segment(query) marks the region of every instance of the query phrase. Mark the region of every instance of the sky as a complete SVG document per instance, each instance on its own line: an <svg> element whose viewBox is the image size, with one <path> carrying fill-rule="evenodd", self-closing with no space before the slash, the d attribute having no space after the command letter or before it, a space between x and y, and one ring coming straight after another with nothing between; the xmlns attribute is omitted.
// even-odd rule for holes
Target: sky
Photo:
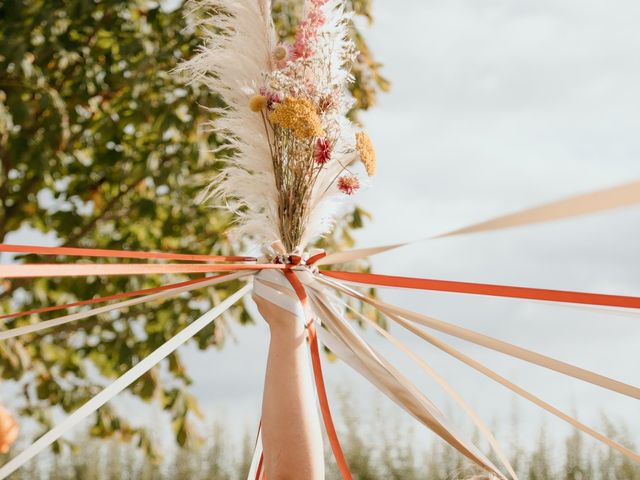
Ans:
<svg viewBox="0 0 640 480"><path fill-rule="evenodd" d="M607 2L584 0L447 0L373 0L375 23L364 31L393 88L362 119L378 150L378 173L370 189L360 194L356 201L374 217L356 236L359 246L370 246L427 236L536 204L640 179L640 30L640 3L629 0ZM633 295L640 294L640 206L560 222L419 243L372 258L375 273ZM386 301L505 340L635 385L640 385L640 315L524 301L436 293L383 290L379 295ZM188 346L183 349L194 383L192 388L211 420L223 421L239 435L254 428L258 421L268 340L268 327L260 322L251 327L230 326L233 337L221 351L199 352ZM575 413L588 425L600 426L602 412L640 433L640 409L637 401L470 344L443 338L561 409ZM391 331L424 358L469 400L487 422L496 424L499 438L509 438L509 421L516 410L525 442L535 437L543 421L553 437L569 432L561 422L396 327ZM350 407L369 414L377 407L389 412L394 422L416 431L420 441L430 441L432 437L340 362L326 364L325 370L331 399L348 392ZM465 427L469 427L435 384L370 328L361 333L404 371L427 395ZM340 401L335 409L340 423Z"/></svg>
<svg viewBox="0 0 640 480"><path fill-rule="evenodd" d="M614 9L607 2L560 0L546 1L378 0L373 2L375 23L364 32L393 87L362 120L377 146L379 168L371 188L357 198L358 203L373 214L373 219L357 236L359 247L424 237L529 206L639 179L640 175L640 54L640 3L619 1ZM380 273L608 293L638 294L640 287L640 208L628 208L587 217L505 231L420 243L373 258L374 271ZM515 300L506 300L448 294L381 290L382 299L481 332L636 385L640 384L640 316ZM240 429L258 420L268 334L264 323L254 327L233 329L237 340L220 352L188 353L195 380L194 389L212 418L223 416ZM589 425L600 426L602 413L640 432L640 410L636 401L470 344L442 337L464 351ZM511 436L508 426L516 411L524 444L535 439L543 422L557 439L568 432L565 424L397 328L391 330L449 380L487 421L496 424L501 439ZM376 407L393 414L394 421L415 429L422 441L432 438L344 365L333 363L326 366L330 395L351 394L350 406L368 414ZM413 365L370 329L362 334L401 368L439 405L449 410L447 397ZM461 415L451 408L455 421L468 427Z"/></svg>

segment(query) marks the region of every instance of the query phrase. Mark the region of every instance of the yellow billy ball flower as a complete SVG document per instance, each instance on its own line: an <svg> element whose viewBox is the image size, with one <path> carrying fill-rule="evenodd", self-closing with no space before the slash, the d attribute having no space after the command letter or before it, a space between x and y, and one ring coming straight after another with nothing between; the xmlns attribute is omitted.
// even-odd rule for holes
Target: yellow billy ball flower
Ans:
<svg viewBox="0 0 640 480"><path fill-rule="evenodd" d="M374 176L376 169L376 153L370 138L365 132L358 132L356 135L356 150L367 172L368 176Z"/></svg>
<svg viewBox="0 0 640 480"><path fill-rule="evenodd" d="M312 137L321 137L325 135L320 119L313 104L309 100L304 98L286 97L283 102L278 105L273 112L269 114L269 119L274 125L278 125L283 128L290 129L295 137L299 139L304 139Z"/></svg>
<svg viewBox="0 0 640 480"><path fill-rule="evenodd" d="M275 49L273 54L275 59L278 61L282 61L286 59L288 55L288 51L286 47L282 45L278 45Z"/></svg>
<svg viewBox="0 0 640 480"><path fill-rule="evenodd" d="M265 109L267 105L267 97L260 95L255 95L250 98L249 103L249 107L251 111L255 112L259 112Z"/></svg>

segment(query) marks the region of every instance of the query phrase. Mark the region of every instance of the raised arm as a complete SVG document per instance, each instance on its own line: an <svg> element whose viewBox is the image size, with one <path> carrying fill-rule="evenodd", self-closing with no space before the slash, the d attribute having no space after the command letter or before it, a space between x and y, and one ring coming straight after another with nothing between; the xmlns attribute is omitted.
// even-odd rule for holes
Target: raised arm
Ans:
<svg viewBox="0 0 640 480"><path fill-rule="evenodd" d="M283 480L294 479L317 480L324 479L324 460L320 422L316 405L310 368L308 358L303 320L289 312L258 296L253 295L260 312L269 325L271 335L266 373L262 410L262 435L265 469L267 480Z"/></svg>

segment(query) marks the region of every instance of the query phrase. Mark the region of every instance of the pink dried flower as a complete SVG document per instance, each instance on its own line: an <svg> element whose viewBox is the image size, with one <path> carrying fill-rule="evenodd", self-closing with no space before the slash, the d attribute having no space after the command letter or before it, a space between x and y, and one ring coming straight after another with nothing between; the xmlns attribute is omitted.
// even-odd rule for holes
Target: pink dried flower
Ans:
<svg viewBox="0 0 640 480"><path fill-rule="evenodd" d="M348 195L351 195L357 191L360 187L360 183L358 177L350 174L341 176L338 180L338 186L339 190Z"/></svg>
<svg viewBox="0 0 640 480"><path fill-rule="evenodd" d="M325 23L326 19L320 7L326 3L326 0L312 0L313 7L308 13L305 19L301 21L296 32L292 55L294 59L303 58L305 59L311 57L314 53L311 44L317 36L319 28Z"/></svg>
<svg viewBox="0 0 640 480"><path fill-rule="evenodd" d="M331 142L325 137L321 137L316 140L315 151L315 159L316 163L320 165L324 165L330 160L331 156Z"/></svg>
<svg viewBox="0 0 640 480"><path fill-rule="evenodd" d="M281 69L285 67L289 61L293 56L293 47L285 43L282 43L277 45L273 52L273 57L277 68Z"/></svg>
<svg viewBox="0 0 640 480"><path fill-rule="evenodd" d="M317 86L313 79L308 78L304 78L302 84L303 82L305 92L310 96L315 96L317 92Z"/></svg>

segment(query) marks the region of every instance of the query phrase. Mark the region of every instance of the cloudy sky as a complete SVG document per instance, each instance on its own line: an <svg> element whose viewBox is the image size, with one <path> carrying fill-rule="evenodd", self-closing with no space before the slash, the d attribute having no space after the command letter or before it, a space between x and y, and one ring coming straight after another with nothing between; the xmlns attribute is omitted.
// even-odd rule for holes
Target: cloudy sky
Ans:
<svg viewBox="0 0 640 480"><path fill-rule="evenodd" d="M447 0L374 0L375 25L366 29L367 38L394 87L363 120L377 146L380 170L371 189L359 195L358 202L373 214L373 220L357 236L360 247L426 236L528 206L640 178L640 31L640 3L629 0L614 3L584 0ZM640 294L640 207L550 224L417 244L376 257L373 263L377 273L635 295ZM640 316L531 302L424 292L380 291L385 300L455 323L640 386ZM258 422L268 337L265 324L248 327L233 326L234 338L222 351L199 352L187 347L188 364L195 381L193 388L211 419L223 420L240 435ZM640 432L640 410L636 401L463 342L443 338L562 409L577 412L581 420L597 427L603 411L633 431ZM553 435L567 433L564 424L395 327L391 331L408 344L464 394L487 421L497 421L500 437L508 437L507 422L516 408L525 439L534 437L543 420ZM395 412L395 407L343 365L335 363L325 367L332 398L345 391L352 394L351 407L370 413L373 407ZM448 409L444 394L406 359L370 330L362 334L398 365L438 404ZM410 416L392 413L399 425L414 425ZM452 409L452 416L465 427L464 419ZM427 433L418 433L420 439L431 439Z"/></svg>
<svg viewBox="0 0 640 480"><path fill-rule="evenodd" d="M380 168L372 188L357 199L375 218L358 236L359 245L367 246L421 237L539 203L640 178L640 32L640 3L629 1L617 2L615 10L608 2L563 0L484 1L374 0L375 23L366 34L394 87L363 120L377 146ZM417 244L376 257L373 263L378 273L636 295L640 290L640 208L629 209L540 226ZM621 316L613 313L530 302L444 294L382 291L383 299L529 348L636 385L640 384L640 316ZM190 363L196 379L194 389L213 418L222 416L242 429L258 418L268 335L265 325L234 329L237 340L220 352L190 353ZM640 431L640 409L635 401L466 343L450 342L564 410L577 412L583 422L598 426L603 412L627 424L632 431ZM544 420L552 433L566 434L564 424L411 336L394 327L393 332L444 374L472 403L487 421L497 420L501 437L507 437L509 417L516 408L525 439L534 437ZM353 407L368 412L373 404L392 413L394 406L341 364L326 366L333 396L342 389L354 393ZM448 403L439 389L381 338L369 331L363 334L394 361L441 406ZM394 420L411 425L413 420L399 413ZM454 409L453 417L466 426Z"/></svg>

